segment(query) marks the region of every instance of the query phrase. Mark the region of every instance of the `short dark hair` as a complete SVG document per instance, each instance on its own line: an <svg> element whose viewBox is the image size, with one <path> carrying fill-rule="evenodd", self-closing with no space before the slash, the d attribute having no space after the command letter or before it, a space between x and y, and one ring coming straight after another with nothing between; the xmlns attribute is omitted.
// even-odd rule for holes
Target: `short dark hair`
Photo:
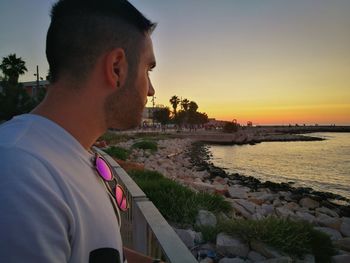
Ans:
<svg viewBox="0 0 350 263"><path fill-rule="evenodd" d="M50 69L50 82L55 83L61 75L65 74L74 79L82 79L86 77L96 62L98 57L105 52L114 48L119 47L124 48L129 65L137 63L139 55L145 34L153 31L156 25L149 20L142 14L131 4L126 0L60 0L53 5L51 12L51 23L48 30L46 42L46 54Z"/></svg>

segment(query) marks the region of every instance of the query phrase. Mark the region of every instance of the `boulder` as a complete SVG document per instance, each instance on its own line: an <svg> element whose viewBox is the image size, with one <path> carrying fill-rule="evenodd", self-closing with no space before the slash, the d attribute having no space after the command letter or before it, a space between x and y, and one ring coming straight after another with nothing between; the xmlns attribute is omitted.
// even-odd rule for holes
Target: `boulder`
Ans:
<svg viewBox="0 0 350 263"><path fill-rule="evenodd" d="M315 229L324 233L328 235L331 239L332 240L338 240L342 238L342 237L339 231L336 230L331 228L325 227L316 227L313 229Z"/></svg>
<svg viewBox="0 0 350 263"><path fill-rule="evenodd" d="M302 220L310 223L314 223L316 220L315 216L314 216L309 213L297 211L295 214L297 218L301 219Z"/></svg>
<svg viewBox="0 0 350 263"><path fill-rule="evenodd" d="M285 207L277 207L275 210L277 215L283 218L287 218L295 216L294 212L290 210Z"/></svg>
<svg viewBox="0 0 350 263"><path fill-rule="evenodd" d="M342 222L340 218L336 217L332 217L326 214L320 213L319 212L317 218L316 216L316 221L320 226L324 226L329 227L335 229L339 231Z"/></svg>
<svg viewBox="0 0 350 263"><path fill-rule="evenodd" d="M302 198L299 202L299 204L303 207L307 208L312 209L318 208L320 206L319 202L316 201L308 197L304 197L306 198Z"/></svg>
<svg viewBox="0 0 350 263"><path fill-rule="evenodd" d="M215 190L214 186L208 183L193 182L191 185L194 189L196 189L200 191L210 192L214 192Z"/></svg>
<svg viewBox="0 0 350 263"><path fill-rule="evenodd" d="M319 213L327 214L328 215L332 217L339 217L339 215L337 214L338 213L326 207L319 207L321 208L316 208L316 212Z"/></svg>
<svg viewBox="0 0 350 263"><path fill-rule="evenodd" d="M247 210L249 213L254 214L256 211L256 206L257 208L256 204L253 203L247 200L243 199L235 199L234 201L236 202Z"/></svg>
<svg viewBox="0 0 350 263"><path fill-rule="evenodd" d="M245 199L248 197L246 189L244 189L240 187L234 186L232 186L228 188L228 192L230 197L232 198Z"/></svg>
<svg viewBox="0 0 350 263"><path fill-rule="evenodd" d="M245 208L240 205L234 200L230 199L227 199L225 200L229 201L235 211L242 215L243 217L248 219L252 219L252 214L245 209Z"/></svg>
<svg viewBox="0 0 350 263"><path fill-rule="evenodd" d="M244 243L244 242L237 238L235 238L224 233L220 233L217 235L216 244L217 250L221 253L225 255L231 255L236 256L245 257L248 255L249 249L248 245Z"/></svg>
<svg viewBox="0 0 350 263"><path fill-rule="evenodd" d="M248 259L252 260L253 262L265 260L267 258L265 257L259 253L255 251L250 251L248 254Z"/></svg>
<svg viewBox="0 0 350 263"><path fill-rule="evenodd" d="M263 204L261 207L262 215L264 215L265 216L274 214L275 212L274 206L270 204Z"/></svg>
<svg viewBox="0 0 350 263"><path fill-rule="evenodd" d="M199 226L210 226L215 227L217 223L217 221L216 216L212 213L208 211L204 210L200 210L196 218L196 225Z"/></svg>
<svg viewBox="0 0 350 263"><path fill-rule="evenodd" d="M292 211L296 211L300 209L300 207L297 203L293 202L291 202L287 203L284 207L285 207L290 210Z"/></svg>
<svg viewBox="0 0 350 263"><path fill-rule="evenodd" d="M283 256L275 249L261 242L257 241L252 241L250 244L251 248L260 254L267 258L278 258Z"/></svg>
<svg viewBox="0 0 350 263"><path fill-rule="evenodd" d="M340 249L350 252L350 237L347 237L342 239L336 240L333 241L334 246Z"/></svg>
<svg viewBox="0 0 350 263"><path fill-rule="evenodd" d="M237 258L226 258L226 257L221 259L220 258L219 263L245 263L245 261L243 259L239 258L235 257Z"/></svg>
<svg viewBox="0 0 350 263"><path fill-rule="evenodd" d="M176 229L176 228L174 229L177 234L183 242L188 248L190 248L194 247L195 243L196 232L192 230L188 229Z"/></svg>
<svg viewBox="0 0 350 263"><path fill-rule="evenodd" d="M332 260L332 263L349 263L350 261L350 255L345 255L345 254L343 255L339 255L333 256L331 260Z"/></svg>
<svg viewBox="0 0 350 263"><path fill-rule="evenodd" d="M228 190L227 185L217 184L218 185L214 185L215 193L222 195L226 195L228 192Z"/></svg>
<svg viewBox="0 0 350 263"><path fill-rule="evenodd" d="M340 227L340 232L346 237L350 237L350 218L346 217L343 217L342 219L342 223Z"/></svg>

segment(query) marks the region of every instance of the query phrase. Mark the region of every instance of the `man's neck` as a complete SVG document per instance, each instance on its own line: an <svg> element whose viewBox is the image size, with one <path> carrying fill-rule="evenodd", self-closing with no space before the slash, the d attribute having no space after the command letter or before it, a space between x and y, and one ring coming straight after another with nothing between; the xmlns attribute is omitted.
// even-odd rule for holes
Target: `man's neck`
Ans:
<svg viewBox="0 0 350 263"><path fill-rule="evenodd" d="M57 87L51 87L51 89L43 102L36 107L31 113L45 117L58 124L68 132L87 150L89 150L96 140L105 132L104 121L99 113L98 106L92 102L86 101L83 96L77 94L73 90L69 95L65 90L61 90Z"/></svg>

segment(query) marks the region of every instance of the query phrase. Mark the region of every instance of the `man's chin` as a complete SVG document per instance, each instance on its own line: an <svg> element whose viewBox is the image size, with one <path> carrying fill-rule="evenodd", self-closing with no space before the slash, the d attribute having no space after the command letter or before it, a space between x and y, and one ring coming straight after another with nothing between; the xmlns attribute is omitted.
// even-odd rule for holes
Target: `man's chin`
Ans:
<svg viewBox="0 0 350 263"><path fill-rule="evenodd" d="M138 128L141 124L141 120L137 120L139 121L124 123L117 123L113 125L108 125L110 126L109 129L114 129L119 131L123 131L132 130Z"/></svg>

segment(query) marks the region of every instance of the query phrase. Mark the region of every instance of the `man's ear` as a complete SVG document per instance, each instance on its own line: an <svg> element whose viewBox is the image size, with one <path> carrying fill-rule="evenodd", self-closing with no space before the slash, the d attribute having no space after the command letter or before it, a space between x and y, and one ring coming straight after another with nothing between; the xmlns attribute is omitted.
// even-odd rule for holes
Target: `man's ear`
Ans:
<svg viewBox="0 0 350 263"><path fill-rule="evenodd" d="M125 51L121 48L116 48L107 53L105 57L105 74L108 85L109 86L113 88L117 88L124 85L127 77L128 69L128 63L127 63Z"/></svg>

